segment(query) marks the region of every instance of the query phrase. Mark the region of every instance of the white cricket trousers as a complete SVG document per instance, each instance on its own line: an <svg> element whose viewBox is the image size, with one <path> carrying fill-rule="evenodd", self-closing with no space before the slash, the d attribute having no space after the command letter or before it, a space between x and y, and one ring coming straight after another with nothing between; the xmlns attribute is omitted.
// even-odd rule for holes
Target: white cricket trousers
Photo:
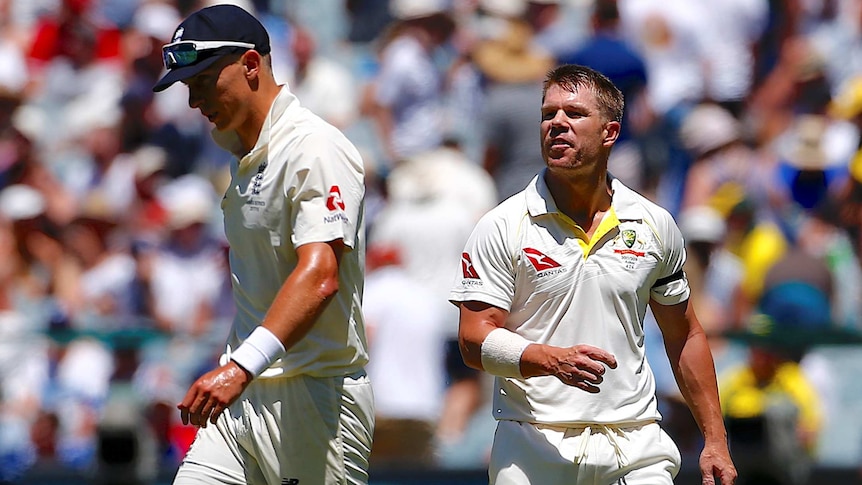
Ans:
<svg viewBox="0 0 862 485"><path fill-rule="evenodd" d="M489 468L489 476L491 485L672 485L681 464L680 452L674 442L655 422L632 426L593 425L575 428L567 428L512 421L499 421L494 439Z"/></svg>
<svg viewBox="0 0 862 485"><path fill-rule="evenodd" d="M327 485L368 484L368 468L374 425L373 396L371 386L365 372L345 377L317 378L306 376L257 379L250 384L239 399L213 424L199 430L174 479L174 485Z"/></svg>

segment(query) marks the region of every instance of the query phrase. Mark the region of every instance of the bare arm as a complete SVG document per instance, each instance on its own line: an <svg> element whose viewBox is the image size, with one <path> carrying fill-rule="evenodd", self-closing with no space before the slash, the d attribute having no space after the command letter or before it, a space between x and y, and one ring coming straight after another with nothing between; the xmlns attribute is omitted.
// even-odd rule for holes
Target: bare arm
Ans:
<svg viewBox="0 0 862 485"><path fill-rule="evenodd" d="M521 373L524 378L553 375L566 384L593 393L599 392L598 384L602 383L605 366L615 368L617 364L614 356L601 349L587 345L577 345L570 347L559 347L531 342L526 348L521 356L520 367ZM503 328L508 315L507 311L482 302L471 301L460 304L459 343L461 354L467 366L484 371L481 356L481 345L490 332L498 328Z"/></svg>
<svg viewBox="0 0 862 485"><path fill-rule="evenodd" d="M338 290L338 271L340 260L344 250L343 242L339 240L328 243L312 243L297 247L298 265L285 281L268 311L262 324L283 342L285 349L289 349L306 335L318 317Z"/></svg>
<svg viewBox="0 0 862 485"><path fill-rule="evenodd" d="M693 308L688 300L680 304L667 306L651 301L650 305L662 332L668 357L681 393L685 399L704 437L704 449L700 458L700 466L704 485L715 485L715 476L720 477L722 485L730 485L734 483L737 473L729 454L726 432L721 412L713 360L704 331L696 316Z"/></svg>
<svg viewBox="0 0 862 485"><path fill-rule="evenodd" d="M298 265L285 281L273 301L261 325L269 330L289 349L306 335L320 314L338 290L338 267L344 248L343 242L339 240L328 243L312 243L297 247ZM232 360L201 377L191 386L182 402L178 405L183 423L206 427L208 420L215 423L221 412L237 399L252 380L252 375Z"/></svg>

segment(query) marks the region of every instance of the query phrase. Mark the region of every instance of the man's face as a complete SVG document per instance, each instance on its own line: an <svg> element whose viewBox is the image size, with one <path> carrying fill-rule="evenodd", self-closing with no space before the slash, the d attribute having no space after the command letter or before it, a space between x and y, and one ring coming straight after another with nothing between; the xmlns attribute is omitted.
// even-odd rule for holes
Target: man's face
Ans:
<svg viewBox="0 0 862 485"><path fill-rule="evenodd" d="M602 150L609 149L615 140L619 125L615 122L606 122L599 109L596 98L592 90L582 87L573 93L554 83L547 89L541 110L541 138L542 156L549 168L561 168L572 169L589 166L602 157Z"/></svg>
<svg viewBox="0 0 862 485"><path fill-rule="evenodd" d="M227 56L200 73L183 81L189 88L189 107L200 110L201 114L214 124L219 131L234 130L243 123L247 116L248 108L247 96L251 94L245 75L245 66L234 56Z"/></svg>

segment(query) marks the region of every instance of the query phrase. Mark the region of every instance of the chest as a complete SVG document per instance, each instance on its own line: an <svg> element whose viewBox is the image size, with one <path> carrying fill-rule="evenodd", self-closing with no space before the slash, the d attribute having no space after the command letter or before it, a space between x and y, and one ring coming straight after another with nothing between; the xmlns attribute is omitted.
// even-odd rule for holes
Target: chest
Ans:
<svg viewBox="0 0 862 485"><path fill-rule="evenodd" d="M228 241L234 246L251 238L262 239L275 246L280 246L285 220L285 201L283 177L284 168L263 160L258 165L247 170L239 171L233 176L222 200L222 208L224 213L225 231Z"/></svg>
<svg viewBox="0 0 862 485"><path fill-rule="evenodd" d="M594 240L586 242L578 238L571 228L558 225L550 226L533 226L530 231L525 231L518 241L514 262L516 287L532 295L538 294L550 297L580 292L596 297L612 294L642 294L654 283L662 258L662 246L650 227L642 221L624 221L602 234L593 236Z"/></svg>

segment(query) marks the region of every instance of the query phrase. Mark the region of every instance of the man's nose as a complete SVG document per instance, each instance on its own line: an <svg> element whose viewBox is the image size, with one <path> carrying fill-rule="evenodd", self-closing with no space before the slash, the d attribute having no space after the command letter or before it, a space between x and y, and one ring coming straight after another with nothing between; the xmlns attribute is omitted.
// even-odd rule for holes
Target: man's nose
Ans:
<svg viewBox="0 0 862 485"><path fill-rule="evenodd" d="M564 124L566 118L565 113L563 110L558 110L550 120L551 124L554 126L560 126Z"/></svg>
<svg viewBox="0 0 862 485"><path fill-rule="evenodd" d="M201 97L196 94L195 90L189 88L189 92L188 103L191 109L197 109L201 102Z"/></svg>
<svg viewBox="0 0 862 485"><path fill-rule="evenodd" d="M556 112L550 120L551 128L553 130L558 131L567 127L565 113L561 110Z"/></svg>

